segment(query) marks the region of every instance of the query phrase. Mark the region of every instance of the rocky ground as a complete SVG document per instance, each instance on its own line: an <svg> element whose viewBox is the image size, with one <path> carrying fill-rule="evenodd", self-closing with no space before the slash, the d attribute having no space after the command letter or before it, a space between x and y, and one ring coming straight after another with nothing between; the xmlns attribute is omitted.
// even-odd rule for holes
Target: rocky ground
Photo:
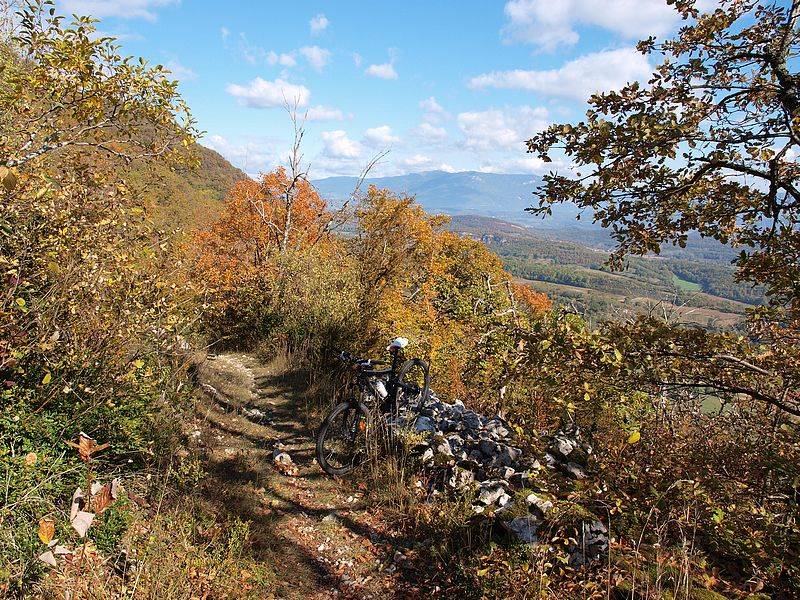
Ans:
<svg viewBox="0 0 800 600"><path fill-rule="evenodd" d="M549 469L571 479L586 479L587 465L592 448L584 442L577 427L566 427L545 439L547 449L541 462L533 456L526 456L521 448L514 445L514 435L501 417L487 417L468 410L460 400L450 405L433 396L419 415L401 415L400 421L425 436L425 442L416 447L433 488L432 492L448 492L472 498L472 511L497 521L522 542L534 545L539 542L537 533L554 505L541 491L537 482L541 480L539 473L542 469ZM580 527L579 538L570 551L570 563L575 567L599 558L608 548L607 528L598 519L587 519Z"/></svg>
<svg viewBox="0 0 800 600"><path fill-rule="evenodd" d="M364 497L366 487L357 480L335 480L325 475L314 460L314 432L307 427L309 378L278 363L263 365L251 355L231 353L207 357L197 368L198 382L203 393L197 404L194 420L188 424L187 435L204 456L209 475L203 485L209 501L220 514L248 521L255 552L273 565L276 598L338 598L417 597L411 562L418 544L390 528ZM509 425L497 417L489 418L471 411L461 403L447 404L433 396L419 415L401 415L399 425L416 439L413 450L422 464L419 483L424 501L435 502L438 495L467 498L476 517L530 545L539 543L537 535L554 503L537 486L542 469L572 479L584 479L591 448L581 440L580 431L566 429L547 439L547 452L538 460L516 447ZM607 531L602 523L591 518L582 524L582 534L570 550L570 562L576 566L599 557L608 547Z"/></svg>
<svg viewBox="0 0 800 600"><path fill-rule="evenodd" d="M260 553L273 565L276 584L273 597L299 599L393 597L398 589L403 589L399 567L410 548L410 542L387 528L373 511L368 510L357 482L335 481L324 474L315 462L312 434L304 424L304 394L310 384L305 376L288 371L280 364L262 365L251 355L230 353L207 357L198 367L198 381L204 393L196 406L195 418L188 426L187 434L205 455L209 475L203 486L211 502L221 513L248 521L256 555Z"/></svg>

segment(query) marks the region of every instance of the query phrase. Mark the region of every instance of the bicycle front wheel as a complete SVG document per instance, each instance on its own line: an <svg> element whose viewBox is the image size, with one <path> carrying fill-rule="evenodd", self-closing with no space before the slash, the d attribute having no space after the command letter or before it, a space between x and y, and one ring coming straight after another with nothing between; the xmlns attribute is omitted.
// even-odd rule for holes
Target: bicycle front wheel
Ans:
<svg viewBox="0 0 800 600"><path fill-rule="evenodd" d="M342 402L335 407L324 421L317 436L316 451L317 460L323 470L330 475L339 476L349 473L364 461L367 448L367 432L369 424L369 411L363 404L352 402Z"/></svg>

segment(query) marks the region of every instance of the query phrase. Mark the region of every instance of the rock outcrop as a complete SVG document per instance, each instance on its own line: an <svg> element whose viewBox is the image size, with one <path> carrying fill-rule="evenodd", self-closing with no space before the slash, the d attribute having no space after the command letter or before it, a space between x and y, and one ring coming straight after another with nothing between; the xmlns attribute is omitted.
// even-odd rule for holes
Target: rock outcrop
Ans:
<svg viewBox="0 0 800 600"><path fill-rule="evenodd" d="M515 442L515 437L509 424L500 417L487 417L470 410L459 400L452 404L445 403L433 394L418 414L409 413L401 414L397 424L408 427L423 437L424 441L415 447L426 470L437 475L430 480L438 483L437 492L447 491L472 498L472 510L477 514L484 514L501 521L505 529L526 544L539 544L537 534L554 506L553 501L539 491L536 483L542 471L549 469L571 479L580 480L589 477L588 463L593 449L582 438L579 428L574 425L564 427L545 440L546 451L540 460L526 453ZM599 558L608 548L608 532L602 522L588 515L576 524L579 540L569 550L571 565L579 566Z"/></svg>

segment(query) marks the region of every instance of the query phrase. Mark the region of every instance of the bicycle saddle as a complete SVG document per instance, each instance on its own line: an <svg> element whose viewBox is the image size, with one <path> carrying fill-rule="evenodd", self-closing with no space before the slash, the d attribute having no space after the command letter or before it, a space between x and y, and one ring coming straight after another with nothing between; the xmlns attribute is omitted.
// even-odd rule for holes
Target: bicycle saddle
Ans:
<svg viewBox="0 0 800 600"><path fill-rule="evenodd" d="M387 349L388 350L403 349L408 345L409 341L408 339L399 337L392 339Z"/></svg>

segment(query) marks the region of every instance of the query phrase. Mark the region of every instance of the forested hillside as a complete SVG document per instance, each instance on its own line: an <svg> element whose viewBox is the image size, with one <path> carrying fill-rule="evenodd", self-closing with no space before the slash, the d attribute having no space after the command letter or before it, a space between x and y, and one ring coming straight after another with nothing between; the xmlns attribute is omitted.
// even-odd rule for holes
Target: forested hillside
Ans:
<svg viewBox="0 0 800 600"><path fill-rule="evenodd" d="M652 308L655 303L664 302L680 312L683 319L711 327L729 326L741 320L748 305L758 305L764 302L763 289L734 281L735 269L728 260L697 260L663 257L630 258L623 271L614 271L608 266L609 250L589 247L555 238L559 234L482 217L455 216L449 226L452 230L482 241L500 256L511 273L523 280L528 280L538 291L546 291L555 301L570 305L577 305L588 318L595 320L621 318ZM653 302L640 302L631 310L631 300L646 298Z"/></svg>
<svg viewBox="0 0 800 600"><path fill-rule="evenodd" d="M190 147L192 164L174 166L161 164L155 165L147 161L136 161L126 179L133 190L152 206L152 215L157 225L166 228L188 230L208 225L219 216L222 209L222 202L229 189L238 181L248 177L215 151L196 143Z"/></svg>

